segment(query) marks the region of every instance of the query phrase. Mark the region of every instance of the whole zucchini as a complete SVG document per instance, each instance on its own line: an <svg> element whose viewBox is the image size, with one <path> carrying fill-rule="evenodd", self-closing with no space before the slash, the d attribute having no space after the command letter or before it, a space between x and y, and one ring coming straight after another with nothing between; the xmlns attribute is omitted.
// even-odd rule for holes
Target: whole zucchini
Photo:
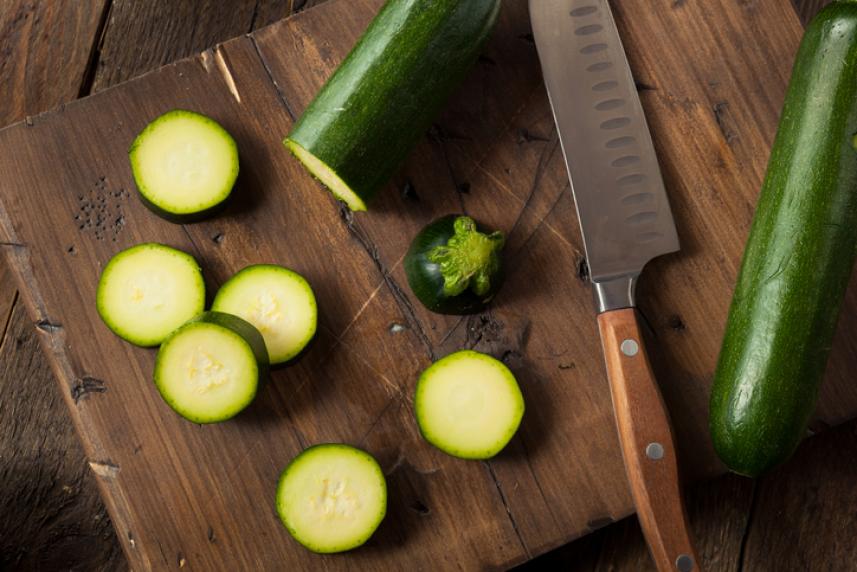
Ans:
<svg viewBox="0 0 857 572"><path fill-rule="evenodd" d="M493 27L501 4L501 0L388 0L350 53L307 108L284 143L314 175L354 211L366 210L366 202L387 183L420 137L424 134L450 94L464 78Z"/></svg>
<svg viewBox="0 0 857 572"><path fill-rule="evenodd" d="M839 0L820 12L807 28L796 59L779 126L735 290L711 396L710 426L715 449L730 470L753 477L788 459L805 434L824 373L842 301L854 263L857 238L857 151L854 138L857 131L857 0Z"/></svg>

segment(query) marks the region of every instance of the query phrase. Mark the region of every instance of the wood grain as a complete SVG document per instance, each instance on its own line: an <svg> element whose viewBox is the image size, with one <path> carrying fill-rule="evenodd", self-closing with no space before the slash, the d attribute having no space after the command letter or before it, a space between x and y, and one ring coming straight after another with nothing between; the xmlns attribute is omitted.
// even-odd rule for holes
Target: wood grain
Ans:
<svg viewBox="0 0 857 572"><path fill-rule="evenodd" d="M14 307L9 325L0 341L0 439L4 456L0 464L0 480L3 484L0 496L0 511L4 516L0 521L0 568L7 570L40 570L114 568L110 563L122 563L119 545L113 539L115 535L101 499L89 492L93 487L93 478L89 467L84 461L78 440L68 422L61 395L57 391L48 364L39 348L35 330L21 303ZM48 410L57 421L51 422L43 417Z"/></svg>
<svg viewBox="0 0 857 572"><path fill-rule="evenodd" d="M0 511L4 516L0 532L0 568L17 570L70 568L111 570L124 561L105 509L95 489L94 480L35 335L22 304L17 304L16 286L6 261L0 257L0 460ZM91 53L103 21L104 0L37 2L10 0L0 3L0 82L5 88L0 105L0 126L24 119L78 97L90 62Z"/></svg>
<svg viewBox="0 0 857 572"><path fill-rule="evenodd" d="M93 43L102 21L106 0L61 0L53 2L35 2L23 0L6 0L0 4L0 79L4 88L4 99L0 109L0 125L4 126L24 118L47 110L78 97L91 56Z"/></svg>
<svg viewBox="0 0 857 572"><path fill-rule="evenodd" d="M815 14L832 1L833 0L794 0L797 11L802 21L807 24Z"/></svg>
<svg viewBox="0 0 857 572"><path fill-rule="evenodd" d="M98 61L91 91L96 92L161 66L207 49L218 43L249 32L291 14L294 7L291 0L238 0L230 2L226 10L221 2L214 0L183 1L153 0L142 2L134 0L112 0L106 30L98 49Z"/></svg>
<svg viewBox="0 0 857 572"><path fill-rule="evenodd" d="M852 568L857 559L857 516L854 509L857 505L857 491L853 485L857 473L857 422L831 430L829 434L808 440L785 467L761 480L757 494L753 525L747 536L743 570L767 570L775 567L779 570L843 570Z"/></svg>
<svg viewBox="0 0 857 572"><path fill-rule="evenodd" d="M707 572L740 572L745 549L744 542L748 530L753 524L750 518L754 494L753 481L733 475L729 475L688 487L687 504L691 529L699 554ZM571 572L655 572L656 569L636 518L632 517L598 530L593 533L533 560L515 570L522 572L546 570L567 570ZM746 567L747 571L766 571L771 569ZM777 568L785 572L791 572L786 568Z"/></svg>
<svg viewBox="0 0 857 572"><path fill-rule="evenodd" d="M521 342L515 328L527 321L506 319L504 323L489 316L486 318L478 318L473 321L469 320L452 324L460 327L448 336L444 331L437 336L439 340L451 340L457 335L462 334L462 338L466 339L471 336L467 343L480 344L484 347L499 349L505 348L514 350L516 344L519 351ZM527 244L527 225L540 225L541 213L536 209L528 208L526 215L520 218L520 226L516 223L516 228L524 228L518 235L522 244ZM436 142L438 151L449 155L448 148L454 145L456 132L437 132L432 147ZM540 150L537 140L541 133L527 133L519 132L515 134L525 143L535 143L530 147L536 151ZM355 239L359 241L366 237L360 235L360 226L345 221ZM677 323L682 323L680 319L676 322L671 315L668 319L672 330L679 332L680 328L673 326ZM458 154L452 153L452 159L447 161L450 165L449 171L451 175L456 175L451 167L452 161L458 158ZM530 206L538 206L543 195L537 195ZM380 271L387 277L385 270L390 270L381 264ZM511 324L510 332L505 332L506 324ZM447 180L456 181L458 177L450 176ZM427 334L431 335L436 330L428 329ZM515 357L513 350L510 359L521 359ZM394 276L398 267L394 266L392 272ZM483 62L487 67L490 63ZM509 105L515 105L513 100ZM556 228L551 230L556 233ZM520 147L526 147L522 143ZM468 180L461 183L468 183ZM567 362L562 365L569 365ZM557 202L557 207L561 206ZM417 308L416 313L420 312Z"/></svg>
<svg viewBox="0 0 857 572"><path fill-rule="evenodd" d="M690 536L679 472L679 466L670 421L647 355L634 307L599 313L598 322L624 462L638 517L657 568L663 572L670 572L676 568L685 572L699 568L699 561Z"/></svg>

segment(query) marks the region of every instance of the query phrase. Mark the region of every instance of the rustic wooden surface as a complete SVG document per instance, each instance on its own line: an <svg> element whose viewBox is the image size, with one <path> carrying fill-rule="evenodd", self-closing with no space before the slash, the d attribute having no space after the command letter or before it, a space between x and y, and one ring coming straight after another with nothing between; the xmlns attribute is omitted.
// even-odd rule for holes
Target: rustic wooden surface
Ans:
<svg viewBox="0 0 857 572"><path fill-rule="evenodd" d="M783 522L792 523L799 521L806 494L795 474L803 477L815 466L833 465L825 454L807 458L803 451L815 451L812 440L802 448L799 457L804 464L809 460L814 464L797 466L793 463L763 481L756 488L756 502L752 503L753 492L745 480L728 478L719 486L707 484L694 490L691 496L691 516L703 553L703 560L712 564L711 569L736 569L746 562L746 569L770 569L764 556L766 548L771 547L771 540L757 539L753 533L763 525L772 530L784 529ZM797 546L811 558L805 562L831 562L817 547L840 546L836 562L851 563L855 554L848 554L849 542L855 535L853 523L836 516L843 514L842 507L853 506L852 497L842 498L841 491L850 485L847 478L850 474L853 482L854 468L843 461L854 457L854 432L838 429L816 439L830 444L825 450L840 451L839 457L843 460L836 464L837 475L843 478L825 478L823 469L813 474L812 503L817 514L822 514L821 530L825 531L827 543L813 543L806 526L800 529L802 543L777 546L782 551L794 550ZM574 563L575 569L607 569L611 567L631 570L642 569L646 561L633 521L626 521L621 524L604 530L570 546L565 552L553 553L552 558L572 557L563 561L568 565ZM769 487L779 487L772 490L788 490L794 497L794 503L789 503L785 509L788 513L765 518L764 514L776 515L779 499L771 494L766 502L764 492ZM32 546L38 549L54 546L55 550L65 547L71 555L70 544L55 543L51 545L49 540ZM665 318L677 332L685 331L681 319ZM52 417L63 417L55 410L43 405L41 414L35 417L42 420L47 416L43 411L51 411ZM55 526L55 519L45 519L55 536L61 538L63 533ZM755 504L751 526L747 527L746 515L751 504ZM16 370L16 382L21 378L35 384L33 376L21 375L23 370ZM5 563L8 552L7 536L3 534L3 557ZM4 430L11 425L5 408L2 418ZM6 299L15 297L7 286L0 291ZM79 494L62 506L69 512L68 505L87 494ZM14 483L26 490L25 482L12 480L11 490L15 492ZM5 431L2 454L6 456L8 449ZM522 139L529 139L533 134L524 132L519 134ZM158 46L157 38L146 38L154 46ZM42 460L42 464L52 468L52 461ZM92 545L97 537L84 536ZM799 557L790 561L787 557L784 561L800 564ZM1 378L6 386L11 386L7 381L11 376ZM52 386L42 383L37 385L53 390ZM4 29L19 34L13 26ZM764 507L770 507L765 514L759 513ZM41 438L54 437L43 432ZM4 495L10 484L5 481ZM87 514L86 510L79 510L77 514ZM793 483L790 488L782 483ZM81 44L92 43L82 39ZM0 311L4 302L0 298ZM88 495L92 499L91 486ZM117 562L114 557L108 562ZM39 111L37 107L29 112ZM18 508L18 513L26 512ZM98 76L94 72L90 77Z"/></svg>

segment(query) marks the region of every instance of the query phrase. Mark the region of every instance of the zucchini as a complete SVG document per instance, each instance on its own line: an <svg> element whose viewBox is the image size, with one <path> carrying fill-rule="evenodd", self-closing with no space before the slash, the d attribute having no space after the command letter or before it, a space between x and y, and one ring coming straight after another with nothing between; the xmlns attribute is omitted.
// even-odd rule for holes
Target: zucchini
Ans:
<svg viewBox="0 0 857 572"><path fill-rule="evenodd" d="M489 232L479 226L471 217L450 215L441 218L428 225L414 238L406 255L404 263L407 279L412 291L425 307L432 311L445 314L466 314L482 311L497 293L503 281L500 253L504 244L504 237L499 231Z"/></svg>
<svg viewBox="0 0 857 572"><path fill-rule="evenodd" d="M711 396L709 425L717 454L732 471L754 477L787 459L805 435L824 372L844 295L854 263L857 243L857 152L854 137L857 132L857 1L838 1L821 11L807 28L796 59L777 134L734 293Z"/></svg>
<svg viewBox="0 0 857 572"><path fill-rule="evenodd" d="M514 375L503 363L490 356L471 350L463 350L444 357L425 370L418 381L414 402L416 418L421 433L428 442L450 455L465 459L487 459L496 455L507 445L518 429L525 409L523 397Z"/></svg>
<svg viewBox="0 0 857 572"><path fill-rule="evenodd" d="M315 335L317 323L317 308L314 293L305 279L294 271L277 265L260 264L246 267L231 278L220 288L212 304L212 310L234 314L253 324L263 335L272 365L281 364L297 356Z"/></svg>
<svg viewBox="0 0 857 572"><path fill-rule="evenodd" d="M330 553L347 551L364 544L376 530L386 514L387 502L387 489L384 475L376 460L365 451L343 444L322 444L308 448L294 458L283 472L278 483L276 499L277 512L288 531L298 542L313 552Z"/></svg>
<svg viewBox="0 0 857 572"><path fill-rule="evenodd" d="M97 310L102 320L116 335L133 344L144 347L157 346L174 330L204 310L205 298L205 287L200 267L192 256L176 249L157 243L144 243L119 252L107 264L101 274L97 288L96 301Z"/></svg>
<svg viewBox="0 0 857 572"><path fill-rule="evenodd" d="M217 312L206 312L182 326L167 338L158 351L154 371L154 382L162 397L169 406L187 420L197 423L212 423L224 421L236 415L252 402L262 381L267 374L268 358L263 338L257 329L239 317Z"/></svg>
<svg viewBox="0 0 857 572"><path fill-rule="evenodd" d="M354 211L366 211L366 204L389 180L469 70L493 27L501 5L501 0L388 0L352 50L307 108L284 143L315 177Z"/></svg>
<svg viewBox="0 0 857 572"><path fill-rule="evenodd" d="M172 110L156 118L137 136L129 152L133 176L142 202L151 210L163 218L180 223L200 220L214 213L225 205L237 178L239 170L237 145L227 131L212 119L201 114L184 110Z"/></svg>

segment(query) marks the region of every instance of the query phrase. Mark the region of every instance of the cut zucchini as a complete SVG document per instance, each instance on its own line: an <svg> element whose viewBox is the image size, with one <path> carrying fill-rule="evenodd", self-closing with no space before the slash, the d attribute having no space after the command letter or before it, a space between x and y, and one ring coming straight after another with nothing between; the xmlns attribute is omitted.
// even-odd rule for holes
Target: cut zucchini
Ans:
<svg viewBox="0 0 857 572"><path fill-rule="evenodd" d="M160 344L171 332L204 310L205 298L205 287L200 267L192 256L167 246L155 243L143 243L120 252L111 259L102 272L97 289L97 310L104 323L118 336L138 346L148 347Z"/></svg>
<svg viewBox="0 0 857 572"><path fill-rule="evenodd" d="M255 326L263 335L272 365L283 363L298 355L314 336L317 324L317 312L316 299L310 286L302 276L291 270L277 265L261 264L247 267L236 274L221 287L214 300L212 310L224 312L240 316Z"/></svg>
<svg viewBox="0 0 857 572"><path fill-rule="evenodd" d="M468 314L482 311L495 296L503 282L501 252L505 241L502 233L498 231L490 232L478 225L472 218L461 215L448 215L437 220L424 227L413 240L404 261L407 279L412 291L428 310L445 314Z"/></svg>
<svg viewBox="0 0 857 572"><path fill-rule="evenodd" d="M350 53L303 113L284 143L309 171L353 211L365 211L368 202L391 178L472 66L495 24L502 0L387 0Z"/></svg>
<svg viewBox="0 0 857 572"><path fill-rule="evenodd" d="M362 450L343 444L322 444L308 448L291 461L280 477L276 500L278 513L285 527L296 540L311 551L319 553L330 553L347 551L364 544L376 530L386 514L387 500L386 482L382 470L374 458Z"/></svg>
<svg viewBox="0 0 857 572"><path fill-rule="evenodd" d="M211 214L224 205L231 192L239 172L238 150L234 139L215 121L201 114L184 110L172 110L153 120L135 139L129 153L134 178L143 203L158 215L174 222L188 222L201 219Z"/></svg>
<svg viewBox="0 0 857 572"><path fill-rule="evenodd" d="M472 350L463 350L442 358L424 371L417 384L414 406L418 425L424 438L437 448L453 456L466 459L486 459L495 456L506 446L518 429L525 409L523 397L514 375L503 363L490 356Z"/></svg>
<svg viewBox="0 0 857 572"><path fill-rule="evenodd" d="M165 402L184 418L196 423L212 423L226 420L236 415L252 402L267 370L268 360L263 338L256 328L239 317L217 312L206 312L178 329L165 340L158 353L154 373L154 381Z"/></svg>

